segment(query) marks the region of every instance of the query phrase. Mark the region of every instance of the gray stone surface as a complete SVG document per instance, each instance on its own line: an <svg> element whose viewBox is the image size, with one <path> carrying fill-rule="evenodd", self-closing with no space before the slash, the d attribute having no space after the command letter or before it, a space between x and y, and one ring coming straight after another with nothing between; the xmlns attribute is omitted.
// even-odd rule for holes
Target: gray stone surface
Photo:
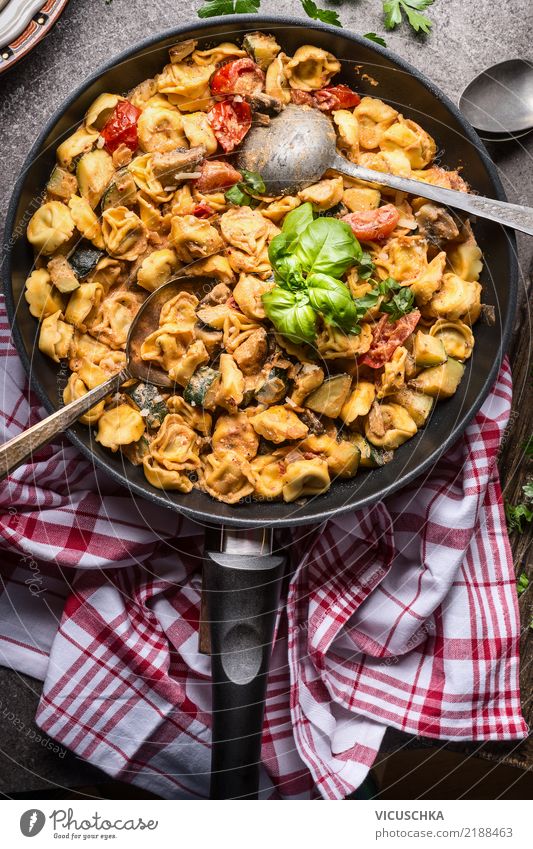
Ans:
<svg viewBox="0 0 533 849"><path fill-rule="evenodd" d="M0 132L2 156L0 179L0 228L3 221L13 183L34 140L43 124L74 87L78 85L105 60L141 39L173 26L195 20L201 0L114 0L109 6L102 0L71 0L59 23L35 51L0 78ZM533 60L532 0L511 0L499 5L489 0L437 0L429 12L435 24L433 34L426 40L415 37L406 25L387 35L388 46L426 73L455 101L472 76L493 62L516 56ZM0 669L0 690L3 704L11 707L5 717L0 710L0 791L4 793L65 785L87 784L90 778L83 766L45 748L32 734L34 714L38 696L38 683ZM533 135L511 145L502 145L492 151L511 201L533 204ZM327 2L318 5L337 8L345 27L364 33L370 31L383 32L380 0ZM293 14L305 20L299 0L262 0L262 10L267 13ZM519 239L521 266L527 272L533 252L533 240ZM19 717L24 730L17 729L10 712Z"/></svg>

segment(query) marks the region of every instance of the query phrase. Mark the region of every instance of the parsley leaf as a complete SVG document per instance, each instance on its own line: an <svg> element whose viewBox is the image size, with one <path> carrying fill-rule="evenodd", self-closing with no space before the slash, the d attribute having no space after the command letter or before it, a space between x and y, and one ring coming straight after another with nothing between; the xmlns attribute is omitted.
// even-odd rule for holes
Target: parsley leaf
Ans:
<svg viewBox="0 0 533 849"><path fill-rule="evenodd" d="M505 513L509 532L514 532L523 533L524 531L523 522L531 523L533 520L533 511L523 503L519 503L518 505L512 505L506 502L505 509Z"/></svg>
<svg viewBox="0 0 533 849"><path fill-rule="evenodd" d="M517 581L517 593L519 597L528 589L529 583L529 579L525 573L521 573Z"/></svg>
<svg viewBox="0 0 533 849"><path fill-rule="evenodd" d="M429 7L435 0L383 0L384 23L387 30L391 30L396 28L402 21L402 14L406 15L408 22L415 32L429 33L432 23L430 19L421 13Z"/></svg>
<svg viewBox="0 0 533 849"><path fill-rule="evenodd" d="M204 0L204 6L198 10L198 17L203 18L233 14L250 13L257 13L260 6L260 0Z"/></svg>
<svg viewBox="0 0 533 849"><path fill-rule="evenodd" d="M363 251L359 263L357 271L358 273L358 278L362 280L368 280L372 274L375 269L375 265L372 260L370 253Z"/></svg>
<svg viewBox="0 0 533 849"><path fill-rule="evenodd" d="M383 47L387 47L387 44L384 38L378 35L374 32L370 32L363 35L363 37L376 43Z"/></svg>
<svg viewBox="0 0 533 849"><path fill-rule="evenodd" d="M315 20L318 20L324 23L341 27L343 27L339 19L337 12L332 10L326 10L318 8L314 0L301 0L302 5L304 10L309 17Z"/></svg>
<svg viewBox="0 0 533 849"><path fill-rule="evenodd" d="M527 483L529 484L525 484L522 488L524 495L529 501L533 501L533 483Z"/></svg>
<svg viewBox="0 0 533 849"><path fill-rule="evenodd" d="M390 300L381 304L380 310L389 315L389 321L394 322L414 309L414 294L409 287L402 287L393 296Z"/></svg>

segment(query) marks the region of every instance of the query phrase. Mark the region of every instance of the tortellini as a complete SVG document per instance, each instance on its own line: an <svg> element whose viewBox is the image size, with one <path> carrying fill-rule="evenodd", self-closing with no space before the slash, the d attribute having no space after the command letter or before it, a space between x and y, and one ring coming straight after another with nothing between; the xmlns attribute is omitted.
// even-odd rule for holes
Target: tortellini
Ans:
<svg viewBox="0 0 533 849"><path fill-rule="evenodd" d="M98 205L115 172L112 158L104 149L97 149L84 154L79 161L77 165L76 171L80 193L88 202L93 209Z"/></svg>
<svg viewBox="0 0 533 849"><path fill-rule="evenodd" d="M104 412L98 419L98 430L96 438L99 443L115 452L123 445L128 445L140 439L145 429L144 420L139 412L127 404L120 404Z"/></svg>
<svg viewBox="0 0 533 849"><path fill-rule="evenodd" d="M58 201L49 201L41 206L32 216L28 225L27 232L28 239L37 252L48 256L54 253L72 237L75 227L73 219L67 206Z"/></svg>
<svg viewBox="0 0 533 849"><path fill-rule="evenodd" d="M136 260L146 249L147 245L145 228L140 218L131 210L124 206L119 206L105 210L102 215L102 233L107 252L113 257L124 260Z"/></svg>
<svg viewBox="0 0 533 849"><path fill-rule="evenodd" d="M208 221L198 218L193 215L172 216L170 239L179 260L189 262L220 251L224 247L224 243L218 231Z"/></svg>
<svg viewBox="0 0 533 849"><path fill-rule="evenodd" d="M342 199L344 191L343 178L339 176L334 178L324 179L306 188L298 193L299 199L303 202L310 202L315 209L323 211L330 209L340 203Z"/></svg>
<svg viewBox="0 0 533 849"><path fill-rule="evenodd" d="M436 151L436 145L433 139L416 122L401 118L384 131L380 140L380 147L385 151L393 151L400 149L408 158L412 168L423 168L434 158Z"/></svg>
<svg viewBox="0 0 533 849"><path fill-rule="evenodd" d="M370 443L376 446L387 449L396 449L417 433L417 426L405 408L397 404L391 403L384 403L379 405L375 404L365 423L365 434Z"/></svg>
<svg viewBox="0 0 533 849"><path fill-rule="evenodd" d="M306 91L311 91L321 89L328 85L332 77L340 71L340 62L330 53L322 49L310 45L306 45L297 49L294 55L287 63L285 71L290 87Z"/></svg>
<svg viewBox="0 0 533 849"><path fill-rule="evenodd" d="M70 296L65 312L65 318L67 322L82 330L86 329L86 321L92 312L96 312L100 305L104 296L104 289L101 283L95 282L88 282L80 285Z"/></svg>
<svg viewBox="0 0 533 849"><path fill-rule="evenodd" d="M89 130L84 126L80 126L76 131L59 145L56 151L56 155L59 165L68 170L73 171L77 160L79 156L92 150L98 138L99 134L96 130Z"/></svg>
<svg viewBox="0 0 533 849"><path fill-rule="evenodd" d="M480 310L480 299L481 285L476 281L466 281L452 273L445 273L443 277L442 286L431 299L425 307L425 311L429 316L454 320L462 318L472 323L477 320Z"/></svg>
<svg viewBox="0 0 533 849"><path fill-rule="evenodd" d="M80 375L74 372L70 376L66 386L63 392L63 400L66 405L80 398L88 392L88 388ZM105 405L105 400L102 400L90 410L80 417L79 421L84 424L90 425L95 424L104 413Z"/></svg>
<svg viewBox="0 0 533 849"><path fill-rule="evenodd" d="M282 490L284 501L292 502L301 497L319 495L327 491L331 484L328 465L325 460L317 457L312 459L303 459L289 464L283 477L283 486Z"/></svg>
<svg viewBox="0 0 533 849"><path fill-rule="evenodd" d="M97 248L102 249L105 247L99 220L86 198L73 195L69 200L68 205L72 218L77 229L81 235L93 243Z"/></svg>
<svg viewBox="0 0 533 849"><path fill-rule="evenodd" d="M200 482L203 489L213 497L226 503L234 504L254 492L254 481L249 462L242 456L231 451L215 452L205 456L203 467L200 474Z"/></svg>
<svg viewBox="0 0 533 849"><path fill-rule="evenodd" d="M177 267L178 261L175 251L168 248L164 248L159 250L154 251L144 259L137 273L137 284L149 292L152 292L168 281Z"/></svg>
<svg viewBox="0 0 533 849"><path fill-rule="evenodd" d="M182 421L179 415L169 413L165 418L155 437L150 444L150 453L160 466L172 471L193 471L200 466L199 452L200 448L200 441L196 432Z"/></svg>
<svg viewBox="0 0 533 849"><path fill-rule="evenodd" d="M125 99L119 95L110 93L103 93L96 98L89 108L85 116L85 126L88 131L100 131L104 126L112 114L119 101Z"/></svg>
<svg viewBox="0 0 533 849"><path fill-rule="evenodd" d="M167 65L156 79L158 91L167 95L171 103L179 107L180 111L184 112L207 111L213 103L209 86L209 80L215 68L214 64L210 63L206 65L190 64L181 62Z"/></svg>
<svg viewBox="0 0 533 849"><path fill-rule="evenodd" d="M284 53L280 53L272 62L267 69L265 89L267 94L281 101L282 104L288 104L291 99L291 93L286 70L288 59Z"/></svg>
<svg viewBox="0 0 533 849"><path fill-rule="evenodd" d="M169 371L178 366L181 359L193 341L194 335L192 329L175 324L165 324L150 334L141 345L141 358L148 362L153 362L161 366L164 370Z"/></svg>
<svg viewBox="0 0 533 849"><path fill-rule="evenodd" d="M62 313L59 311L45 317L42 321L39 338L39 347L40 351L48 356L56 362L67 357L74 332L74 328L61 319Z"/></svg>
<svg viewBox="0 0 533 849"><path fill-rule="evenodd" d="M474 338L471 328L459 320L451 321L440 319L430 328L430 334L442 341L446 354L456 360L463 361L467 359L471 356L474 345Z"/></svg>
<svg viewBox="0 0 533 849"><path fill-rule="evenodd" d="M360 147L366 150L374 150L380 146L383 136L386 131L398 117L398 111L389 106L379 99L370 97L363 97L360 102L355 108L353 113L358 122L359 134L359 143Z"/></svg>
<svg viewBox="0 0 533 849"><path fill-rule="evenodd" d="M208 156L216 152L218 144L205 112L192 112L182 116L182 125L185 136L191 147L198 146L204 147Z"/></svg>
<svg viewBox="0 0 533 849"><path fill-rule="evenodd" d="M146 106L138 120L138 128L139 146L146 152L168 152L180 147L186 146L186 139L182 117L178 109L162 98L153 98Z"/></svg>
<svg viewBox="0 0 533 849"><path fill-rule="evenodd" d="M35 318L42 319L48 316L61 312L64 306L64 300L59 292L52 287L49 273L44 269L35 269L26 280L25 289L25 299L28 303L30 312Z"/></svg>

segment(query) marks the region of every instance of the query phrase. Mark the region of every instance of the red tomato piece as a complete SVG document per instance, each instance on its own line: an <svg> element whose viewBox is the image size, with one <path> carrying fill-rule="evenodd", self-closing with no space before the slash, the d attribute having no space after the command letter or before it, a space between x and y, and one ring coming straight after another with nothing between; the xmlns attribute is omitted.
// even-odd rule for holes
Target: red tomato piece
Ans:
<svg viewBox="0 0 533 849"><path fill-rule="evenodd" d="M261 92L265 82L265 74L251 58L241 58L226 63L214 72L210 81L211 92L216 95L225 94L245 94L252 95Z"/></svg>
<svg viewBox="0 0 533 849"><path fill-rule="evenodd" d="M330 86L315 92L314 95L318 108L324 111L329 111L352 108L356 106L360 103L360 99L359 95L347 86L348 85L341 84L334 86Z"/></svg>
<svg viewBox="0 0 533 849"><path fill-rule="evenodd" d="M216 160L205 160L201 167L201 175L195 183L196 188L203 193L225 190L241 181L242 177L241 173L228 162Z"/></svg>
<svg viewBox="0 0 533 849"><path fill-rule="evenodd" d="M232 151L242 140L250 128L252 121L252 113L249 104L243 101L226 99L215 104L207 114L208 121L219 143L227 154Z"/></svg>
<svg viewBox="0 0 533 849"><path fill-rule="evenodd" d="M398 211L394 205L387 204L376 209L350 213L342 217L342 220L347 222L358 239L365 242L377 240L380 240L390 235L397 225L400 216Z"/></svg>
<svg viewBox="0 0 533 849"><path fill-rule="evenodd" d="M374 328L372 344L368 352L358 358L358 365L365 365L375 369L380 368L390 360L395 351L413 332L421 316L420 311L414 310L396 321L390 322L387 316L383 316Z"/></svg>
<svg viewBox="0 0 533 849"><path fill-rule="evenodd" d="M206 203L202 202L197 204L192 211L192 215L198 218L202 219L206 219L211 217L214 213L213 209Z"/></svg>
<svg viewBox="0 0 533 849"><path fill-rule="evenodd" d="M291 93L291 101L297 105L302 105L315 106L315 102L311 93L298 89L292 89L290 95Z"/></svg>
<svg viewBox="0 0 533 849"><path fill-rule="evenodd" d="M112 114L102 129L100 134L105 140L105 147L108 152L113 153L122 143L132 151L136 151L138 145L137 124L141 111L127 100L123 100L118 102Z"/></svg>

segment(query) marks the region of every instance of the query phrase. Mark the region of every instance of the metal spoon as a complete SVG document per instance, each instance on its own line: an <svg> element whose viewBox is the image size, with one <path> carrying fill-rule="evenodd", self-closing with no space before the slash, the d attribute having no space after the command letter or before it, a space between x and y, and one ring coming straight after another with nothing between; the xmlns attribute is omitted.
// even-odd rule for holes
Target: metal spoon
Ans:
<svg viewBox="0 0 533 849"><path fill-rule="evenodd" d="M149 296L139 310L130 327L126 345L126 366L118 373L69 404L62 407L51 415L0 446L0 480L4 478L33 453L69 427L82 415L87 412L104 398L117 392L124 383L132 378L148 382L166 389L175 386L166 372L153 363L143 361L140 356L140 348L146 337L159 326L159 318L162 306L180 292L185 291L203 295L212 285L212 280L201 276L192 278L178 277L166 283Z"/></svg>
<svg viewBox="0 0 533 849"><path fill-rule="evenodd" d="M247 135L237 157L237 167L259 172L264 179L267 195L282 195L296 192L316 182L330 169L351 177L385 186L434 201L533 235L533 209L432 185L421 181L372 170L352 163L337 152L335 132L330 120L319 110L304 106L289 105L265 127L255 125Z"/></svg>
<svg viewBox="0 0 533 849"><path fill-rule="evenodd" d="M486 69L472 80L465 89L459 100L459 107L466 118L487 141L504 141L524 135L533 129L533 66L522 59L511 59L496 64Z"/></svg>

